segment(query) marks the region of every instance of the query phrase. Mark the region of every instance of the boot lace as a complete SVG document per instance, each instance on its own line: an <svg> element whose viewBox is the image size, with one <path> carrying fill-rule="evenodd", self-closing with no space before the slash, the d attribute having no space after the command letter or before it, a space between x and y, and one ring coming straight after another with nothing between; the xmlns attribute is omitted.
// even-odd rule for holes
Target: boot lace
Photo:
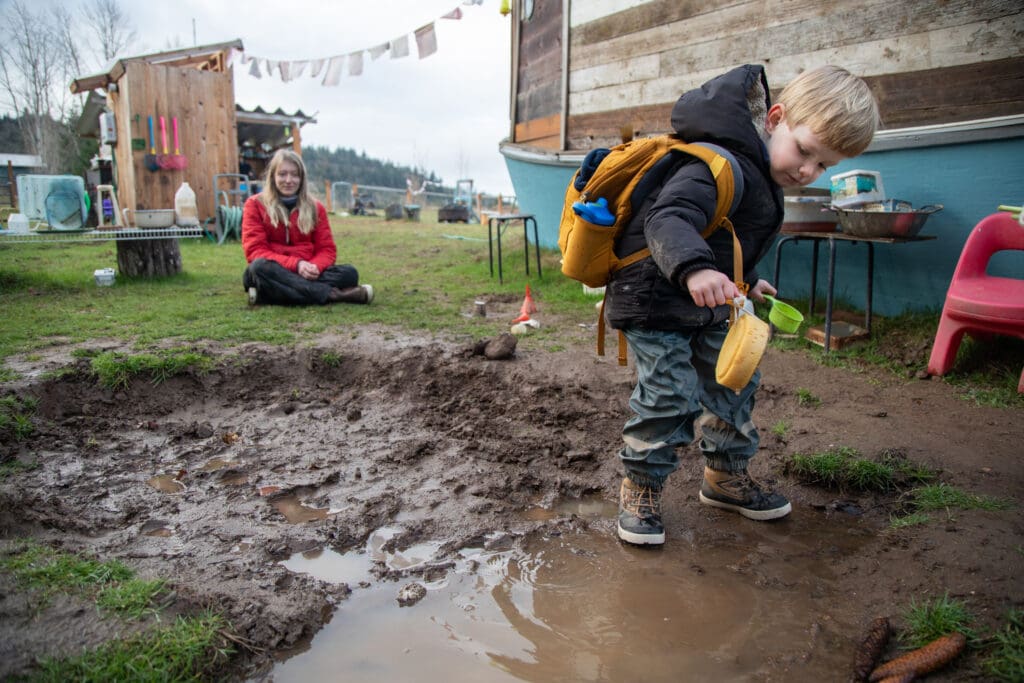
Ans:
<svg viewBox="0 0 1024 683"><path fill-rule="evenodd" d="M650 487L639 486L631 482L623 484L622 506L624 510L640 518L656 517L660 515L661 490Z"/></svg>

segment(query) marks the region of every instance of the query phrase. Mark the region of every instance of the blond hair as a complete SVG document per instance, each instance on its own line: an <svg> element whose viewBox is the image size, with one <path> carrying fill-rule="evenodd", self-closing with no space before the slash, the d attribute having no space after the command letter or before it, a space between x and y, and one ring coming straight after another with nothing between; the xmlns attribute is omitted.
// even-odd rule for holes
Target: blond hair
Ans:
<svg viewBox="0 0 1024 683"><path fill-rule="evenodd" d="M865 82L842 67L825 65L801 73L784 87L777 100L784 108L787 125L791 128L804 124L815 133L823 144L846 157L855 157L867 148L880 124L880 116L876 100Z"/></svg>
<svg viewBox="0 0 1024 683"><path fill-rule="evenodd" d="M291 209L284 205L274 179L278 168L285 162L290 162L298 168L300 179L300 186L296 193L298 200L294 208L298 213L297 228L304 234L310 234L315 227L317 214L315 201L309 193L305 166L301 156L292 150L280 149L274 154L266 169L263 189L259 196L269 215L274 226L288 225Z"/></svg>

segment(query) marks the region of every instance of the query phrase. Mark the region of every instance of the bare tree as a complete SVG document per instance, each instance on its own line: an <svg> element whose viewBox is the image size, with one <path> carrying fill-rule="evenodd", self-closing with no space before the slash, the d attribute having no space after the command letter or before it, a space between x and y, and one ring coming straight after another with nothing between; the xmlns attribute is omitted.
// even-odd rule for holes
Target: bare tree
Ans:
<svg viewBox="0 0 1024 683"><path fill-rule="evenodd" d="M73 97L68 86L73 79L108 66L112 57L128 47L134 39L135 33L117 0L94 0L80 9L84 18L76 17L63 3L52 7L49 13L38 5L30 6L23 0L13 0L0 6L0 19L5 25L4 40L0 42L0 105L17 115L24 143L29 152L40 155L47 167L55 171L67 171L78 156L80 140L75 132L76 124L84 105L84 96Z"/></svg>
<svg viewBox="0 0 1024 683"><path fill-rule="evenodd" d="M54 91L61 65L61 50L50 20L41 12L33 12L20 0L13 0L7 7L3 19L6 23L5 40L0 43L0 86L6 98L9 109L17 113L23 139L30 152L39 154L48 165L56 160L60 145L48 125L56 112Z"/></svg>
<svg viewBox="0 0 1024 683"><path fill-rule="evenodd" d="M130 27L130 20L126 11L122 8L117 0L94 0L91 4L84 5L82 10L85 18L86 26L97 39L97 45L93 46L101 62L99 66L104 67L112 60L128 48L135 41L136 31Z"/></svg>

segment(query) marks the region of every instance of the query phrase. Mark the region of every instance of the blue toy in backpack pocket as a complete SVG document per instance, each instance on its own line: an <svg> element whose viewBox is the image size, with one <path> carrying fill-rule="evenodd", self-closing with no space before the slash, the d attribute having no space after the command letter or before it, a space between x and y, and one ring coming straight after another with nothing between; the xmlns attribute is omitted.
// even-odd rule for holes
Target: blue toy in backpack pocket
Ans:
<svg viewBox="0 0 1024 683"><path fill-rule="evenodd" d="M611 226L615 224L615 215L611 213L608 207L607 199L602 197L595 202L576 202L572 204L573 211L591 224L603 226Z"/></svg>

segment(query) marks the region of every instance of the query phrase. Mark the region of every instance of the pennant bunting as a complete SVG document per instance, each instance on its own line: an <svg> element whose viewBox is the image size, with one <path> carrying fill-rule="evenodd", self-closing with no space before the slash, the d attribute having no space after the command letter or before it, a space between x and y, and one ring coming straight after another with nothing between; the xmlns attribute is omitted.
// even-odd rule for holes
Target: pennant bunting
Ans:
<svg viewBox="0 0 1024 683"><path fill-rule="evenodd" d="M363 64L363 51L351 53L348 56L348 72L350 76L358 76L362 74Z"/></svg>
<svg viewBox="0 0 1024 683"><path fill-rule="evenodd" d="M368 52L373 60L377 60L379 58L384 54L390 50L390 42L386 42L379 45L369 48Z"/></svg>
<svg viewBox="0 0 1024 683"><path fill-rule="evenodd" d="M345 56L341 55L330 58L322 84L323 86L336 86L339 84L345 62Z"/></svg>
<svg viewBox="0 0 1024 683"><path fill-rule="evenodd" d="M253 58L251 61L251 65L249 69L249 75L255 78L260 79L263 77L260 71L258 58Z"/></svg>
<svg viewBox="0 0 1024 683"><path fill-rule="evenodd" d="M308 63L308 60L300 60L298 61L294 61L291 63L290 74L291 78L294 79L301 77Z"/></svg>
<svg viewBox="0 0 1024 683"><path fill-rule="evenodd" d="M291 62L281 61L278 66L280 73L281 80L286 83L291 80L291 72L290 74Z"/></svg>
<svg viewBox="0 0 1024 683"><path fill-rule="evenodd" d="M437 51L437 43L434 25L432 22L415 30L415 37L419 59L423 59L433 54Z"/></svg>
<svg viewBox="0 0 1024 683"><path fill-rule="evenodd" d="M456 7L456 8L441 17L442 19L461 20L463 15L460 7Z"/></svg>
<svg viewBox="0 0 1024 683"><path fill-rule="evenodd" d="M325 59L315 59L310 62L310 77L315 78L318 76L326 61Z"/></svg>
<svg viewBox="0 0 1024 683"><path fill-rule="evenodd" d="M393 59L403 58L409 55L408 36L404 35L399 38L392 40L390 44L390 58Z"/></svg>

